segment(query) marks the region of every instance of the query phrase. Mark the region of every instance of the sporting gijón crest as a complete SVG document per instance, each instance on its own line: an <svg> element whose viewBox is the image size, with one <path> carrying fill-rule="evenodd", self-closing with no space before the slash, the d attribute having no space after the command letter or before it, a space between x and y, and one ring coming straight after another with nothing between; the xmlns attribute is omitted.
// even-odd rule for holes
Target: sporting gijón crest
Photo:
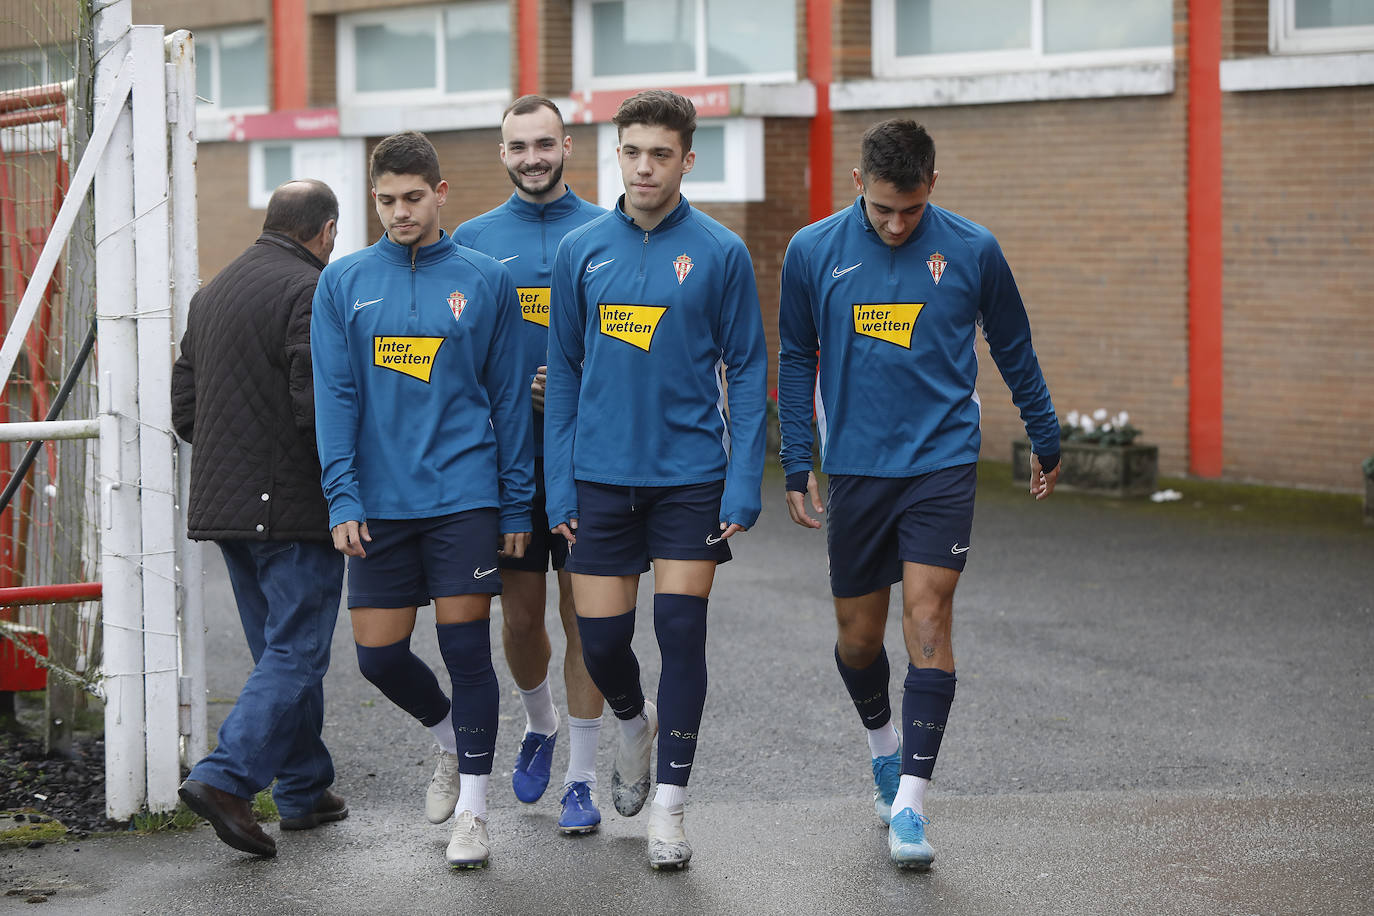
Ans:
<svg viewBox="0 0 1374 916"><path fill-rule="evenodd" d="M938 286L947 265L947 258L937 251L931 254L926 262L930 273L934 282Z"/></svg>
<svg viewBox="0 0 1374 916"><path fill-rule="evenodd" d="M456 322L460 319L467 303L466 297L460 291L454 291L448 297L448 304Z"/></svg>
<svg viewBox="0 0 1374 916"><path fill-rule="evenodd" d="M684 253L675 258L673 262L675 273L680 286L683 283L693 268L693 264L692 260L688 255Z"/></svg>

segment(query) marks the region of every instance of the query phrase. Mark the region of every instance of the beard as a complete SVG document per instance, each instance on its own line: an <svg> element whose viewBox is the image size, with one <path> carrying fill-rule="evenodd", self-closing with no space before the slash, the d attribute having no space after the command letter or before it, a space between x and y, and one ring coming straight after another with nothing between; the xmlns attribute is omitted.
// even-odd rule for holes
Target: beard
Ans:
<svg viewBox="0 0 1374 916"><path fill-rule="evenodd" d="M507 168L508 176L514 186L528 194L539 195L561 185L564 168L563 160L560 160L537 184L515 169Z"/></svg>

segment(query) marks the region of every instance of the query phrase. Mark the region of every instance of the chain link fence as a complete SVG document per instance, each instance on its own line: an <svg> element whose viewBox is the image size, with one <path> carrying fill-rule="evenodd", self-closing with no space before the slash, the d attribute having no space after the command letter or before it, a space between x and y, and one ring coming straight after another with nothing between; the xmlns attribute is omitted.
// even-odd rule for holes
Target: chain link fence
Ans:
<svg viewBox="0 0 1374 916"><path fill-rule="evenodd" d="M0 13L0 299L7 334L88 138L93 114L91 103L92 50L89 0L16 0ZM0 442L0 590L94 582L98 577L99 540L95 439ZM92 221L88 204L66 244L15 365L0 394L0 424L57 419L86 419L97 415L95 360L91 348L95 310L95 268ZM46 735L50 750L70 749L73 724L95 690L100 658L100 603L57 600L30 592L0 608L0 715L13 714L14 692L46 684Z"/></svg>

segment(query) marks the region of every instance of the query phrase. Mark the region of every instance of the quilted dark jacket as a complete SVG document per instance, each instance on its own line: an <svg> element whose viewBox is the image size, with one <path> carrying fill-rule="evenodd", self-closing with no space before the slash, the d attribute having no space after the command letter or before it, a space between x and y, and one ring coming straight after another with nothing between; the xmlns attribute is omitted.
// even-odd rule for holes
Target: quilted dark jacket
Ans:
<svg viewBox="0 0 1374 916"><path fill-rule="evenodd" d="M194 539L329 540L327 505L322 492L315 440L312 371L309 338L312 299L323 263L295 240L274 232L264 232L255 243L193 296L189 309L188 324L172 376L172 414L175 432L193 445L187 534Z"/></svg>

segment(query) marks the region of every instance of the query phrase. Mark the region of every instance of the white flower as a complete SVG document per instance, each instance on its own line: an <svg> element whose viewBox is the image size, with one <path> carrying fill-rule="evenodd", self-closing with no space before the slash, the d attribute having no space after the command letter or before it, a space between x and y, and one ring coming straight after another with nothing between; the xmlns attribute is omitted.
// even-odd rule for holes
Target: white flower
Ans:
<svg viewBox="0 0 1374 916"><path fill-rule="evenodd" d="M1099 408L1092 414L1092 419L1097 422L1100 423L1104 421L1108 418L1108 411L1104 408Z"/></svg>
<svg viewBox="0 0 1374 916"><path fill-rule="evenodd" d="M1090 433L1094 432L1095 428L1094 424L1091 418L1085 415L1081 417L1079 427L1085 433Z"/></svg>
<svg viewBox="0 0 1374 916"><path fill-rule="evenodd" d="M1067 424L1072 427L1077 427L1079 424L1079 414L1076 410L1069 412L1066 418Z"/></svg>
<svg viewBox="0 0 1374 916"><path fill-rule="evenodd" d="M1115 424L1119 427L1123 427L1129 424L1129 415L1125 410L1118 413L1115 419Z"/></svg>
<svg viewBox="0 0 1374 916"><path fill-rule="evenodd" d="M1104 433L1113 431L1113 427L1111 423L1103 423L1102 430Z"/></svg>

